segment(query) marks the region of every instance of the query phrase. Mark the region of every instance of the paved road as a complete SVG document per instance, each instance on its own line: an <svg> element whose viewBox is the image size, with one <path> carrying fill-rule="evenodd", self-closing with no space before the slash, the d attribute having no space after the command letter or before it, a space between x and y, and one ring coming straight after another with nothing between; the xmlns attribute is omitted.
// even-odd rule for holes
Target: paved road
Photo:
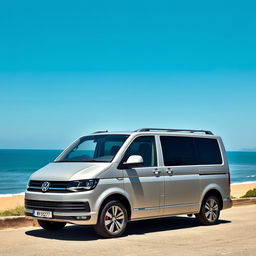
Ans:
<svg viewBox="0 0 256 256"><path fill-rule="evenodd" d="M156 256L160 254L167 255L244 255L256 255L256 205L251 205L247 206L239 206L222 212L220 224L213 226L198 226L194 218L180 217L175 217L135 222L129 224L126 236L116 239L100 239L96 237L92 228L84 226L69 226L62 230L54 233L47 232L39 228L28 227L24 228L4 230L0 231L0 255L41 255L45 256L70 255L109 255L113 256L118 255L152 255Z"/></svg>

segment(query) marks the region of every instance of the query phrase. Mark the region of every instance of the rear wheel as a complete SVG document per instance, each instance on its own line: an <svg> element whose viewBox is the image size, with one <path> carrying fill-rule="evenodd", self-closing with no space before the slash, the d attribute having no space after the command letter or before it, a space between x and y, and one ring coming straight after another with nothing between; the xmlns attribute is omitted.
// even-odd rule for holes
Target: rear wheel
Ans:
<svg viewBox="0 0 256 256"><path fill-rule="evenodd" d="M118 201L114 200L107 203L99 214L98 222L94 227L95 230L97 234L105 238L112 238L121 236L125 230L126 229L128 217L126 208Z"/></svg>
<svg viewBox="0 0 256 256"><path fill-rule="evenodd" d="M46 230L52 231L59 230L65 227L66 223L67 222L58 222L50 221L42 220L38 220L39 225Z"/></svg>
<svg viewBox="0 0 256 256"><path fill-rule="evenodd" d="M211 195L209 196L208 196L204 199L199 213L195 215L199 223L203 225L212 225L217 223L220 213L220 203L218 198L212 195Z"/></svg>

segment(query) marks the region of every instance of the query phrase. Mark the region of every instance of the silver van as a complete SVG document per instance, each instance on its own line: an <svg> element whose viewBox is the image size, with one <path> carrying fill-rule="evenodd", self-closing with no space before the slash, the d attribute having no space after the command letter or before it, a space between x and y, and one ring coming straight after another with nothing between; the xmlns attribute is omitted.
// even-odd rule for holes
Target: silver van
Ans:
<svg viewBox="0 0 256 256"><path fill-rule="evenodd" d="M184 214L190 216L194 214L200 224L207 225L215 224L218 220L221 210L229 208L233 205L230 196L230 176L228 163L224 147L221 138L213 135L210 131L169 129L142 128L133 132L96 132L90 135L81 137L72 144L53 162L35 172L30 178L25 195L25 211L27 216L36 217L42 228L49 230L57 230L62 228L68 223L83 225L94 225L95 230L100 236L108 238L121 236L126 228L128 221L156 218Z"/></svg>

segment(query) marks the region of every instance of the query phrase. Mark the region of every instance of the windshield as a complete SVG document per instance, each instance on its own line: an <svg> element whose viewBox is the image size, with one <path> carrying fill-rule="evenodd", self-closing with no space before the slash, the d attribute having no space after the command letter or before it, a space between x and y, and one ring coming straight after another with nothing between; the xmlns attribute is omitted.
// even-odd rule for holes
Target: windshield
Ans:
<svg viewBox="0 0 256 256"><path fill-rule="evenodd" d="M65 153L60 157L59 156L55 162L111 162L129 135L94 135L90 136L86 136L79 139L67 149Z"/></svg>

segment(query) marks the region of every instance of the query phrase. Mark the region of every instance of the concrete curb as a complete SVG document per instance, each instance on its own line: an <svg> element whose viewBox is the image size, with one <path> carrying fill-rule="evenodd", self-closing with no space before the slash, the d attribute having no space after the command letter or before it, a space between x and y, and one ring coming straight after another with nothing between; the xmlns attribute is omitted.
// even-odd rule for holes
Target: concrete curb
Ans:
<svg viewBox="0 0 256 256"><path fill-rule="evenodd" d="M9 216L7 217L0 217L0 231L1 229L12 228L16 228L30 226L38 226L37 221L34 219L23 216Z"/></svg>
<svg viewBox="0 0 256 256"><path fill-rule="evenodd" d="M16 228L30 226L38 226L37 220L29 217L23 216L12 216L8 217L0 217L0 230L8 228ZM246 198L242 199L233 199L233 206L240 206L256 204L256 198Z"/></svg>
<svg viewBox="0 0 256 256"><path fill-rule="evenodd" d="M256 198L254 197L250 197L252 198L244 198L236 199L232 199L233 203L233 206L242 206L247 205L256 204Z"/></svg>

